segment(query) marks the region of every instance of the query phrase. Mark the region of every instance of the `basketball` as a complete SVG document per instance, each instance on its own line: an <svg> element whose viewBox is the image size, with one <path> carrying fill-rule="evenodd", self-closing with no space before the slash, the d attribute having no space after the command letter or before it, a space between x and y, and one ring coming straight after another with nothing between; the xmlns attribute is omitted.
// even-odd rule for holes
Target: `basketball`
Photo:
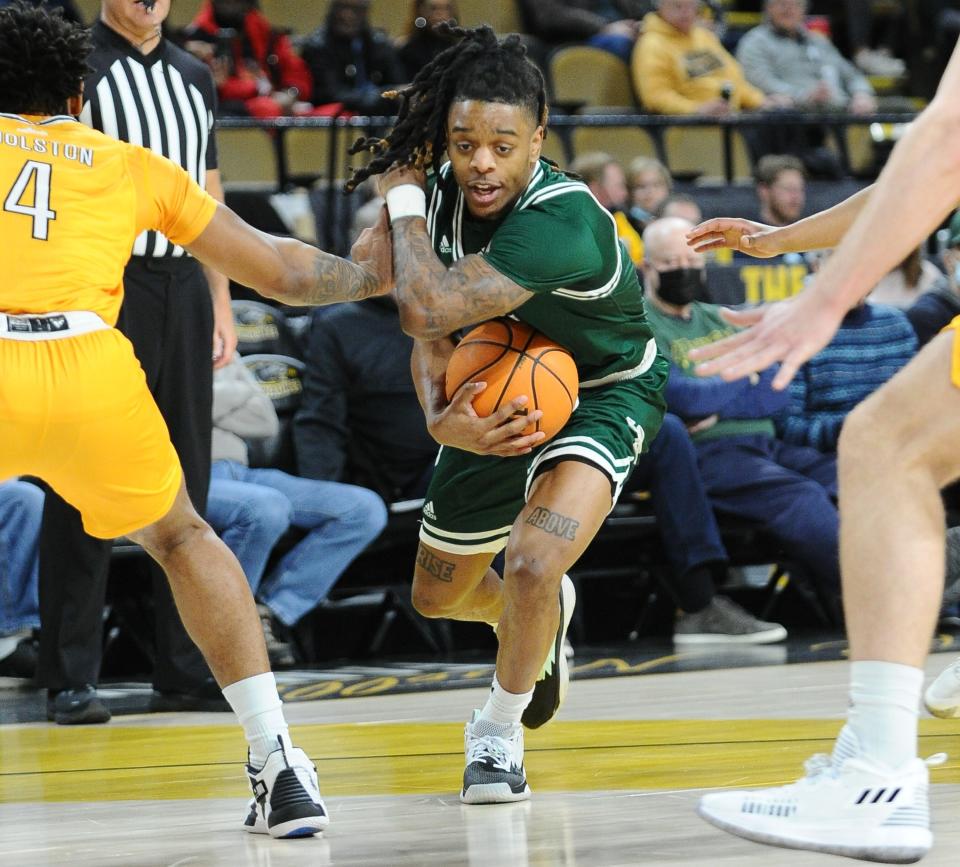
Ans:
<svg viewBox="0 0 960 867"><path fill-rule="evenodd" d="M471 330L456 347L448 363L446 374L446 393L448 401L466 382L485 381L488 387L474 398L473 407L479 416L486 417L494 413L505 403L522 395L528 396L527 412L538 409L544 412L542 419L523 430L525 435L543 430L549 440L561 429L570 417L577 400L579 382L575 363L569 352L526 324L512 319L502 318L489 321Z"/></svg>

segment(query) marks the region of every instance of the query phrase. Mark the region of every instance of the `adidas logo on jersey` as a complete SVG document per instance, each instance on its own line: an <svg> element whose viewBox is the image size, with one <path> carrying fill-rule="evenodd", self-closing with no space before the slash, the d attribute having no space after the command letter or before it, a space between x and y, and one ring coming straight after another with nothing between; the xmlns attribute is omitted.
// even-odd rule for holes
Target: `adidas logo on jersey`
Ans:
<svg viewBox="0 0 960 867"><path fill-rule="evenodd" d="M432 501L427 501L423 507L423 516L432 520L436 520L436 515L434 510Z"/></svg>
<svg viewBox="0 0 960 867"><path fill-rule="evenodd" d="M446 235L443 235L441 239L439 251L440 251L440 254L449 254L453 251L450 243Z"/></svg>

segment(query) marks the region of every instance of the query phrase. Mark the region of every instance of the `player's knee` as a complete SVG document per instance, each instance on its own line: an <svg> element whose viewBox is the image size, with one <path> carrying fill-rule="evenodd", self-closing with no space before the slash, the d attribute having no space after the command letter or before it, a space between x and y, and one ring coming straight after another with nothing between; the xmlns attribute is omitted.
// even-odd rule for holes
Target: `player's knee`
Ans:
<svg viewBox="0 0 960 867"><path fill-rule="evenodd" d="M178 503L169 513L154 524L128 535L132 540L139 544L159 563L163 565L185 546L200 540L207 534L213 535L213 531L204 519L198 515L192 507L180 508Z"/></svg>
<svg viewBox="0 0 960 867"><path fill-rule="evenodd" d="M542 558L530 555L524 552L507 552L505 564L505 580L510 586L510 593L513 598L525 600L532 604L540 604L543 600L557 596L561 574L550 563Z"/></svg>
<svg viewBox="0 0 960 867"><path fill-rule="evenodd" d="M845 419L838 442L837 450L839 466L844 469L855 469L859 467L874 468L894 460L903 452L899 434L899 428L888 415L882 400L867 399L852 410Z"/></svg>

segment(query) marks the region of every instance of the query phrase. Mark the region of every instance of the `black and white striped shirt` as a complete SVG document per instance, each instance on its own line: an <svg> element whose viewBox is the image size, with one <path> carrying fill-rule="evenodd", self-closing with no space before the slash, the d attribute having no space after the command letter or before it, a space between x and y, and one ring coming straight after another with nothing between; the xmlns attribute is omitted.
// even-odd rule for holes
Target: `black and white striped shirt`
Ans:
<svg viewBox="0 0 960 867"><path fill-rule="evenodd" d="M112 137L144 146L182 166L201 187L205 187L206 170L217 168L217 151L213 127L216 107L215 89L209 70L201 61L164 39L149 53L144 55L119 34L98 20L92 27L93 50L88 62L94 71L85 79L84 104L80 120ZM182 247L171 244L161 233L143 232L136 240L133 250L134 256L167 257L187 255Z"/></svg>

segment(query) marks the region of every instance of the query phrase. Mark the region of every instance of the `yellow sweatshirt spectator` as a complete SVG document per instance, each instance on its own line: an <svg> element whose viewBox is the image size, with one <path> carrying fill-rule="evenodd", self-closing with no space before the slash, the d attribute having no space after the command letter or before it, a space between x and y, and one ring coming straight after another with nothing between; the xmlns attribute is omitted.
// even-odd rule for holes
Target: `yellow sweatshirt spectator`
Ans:
<svg viewBox="0 0 960 867"><path fill-rule="evenodd" d="M766 104L765 94L746 81L742 69L710 30L697 22L698 3L694 0L660 0L659 11L647 14L643 20L643 32L634 49L631 62L634 87L644 108L651 112L666 114L696 114L719 115L732 111L756 109Z"/></svg>

